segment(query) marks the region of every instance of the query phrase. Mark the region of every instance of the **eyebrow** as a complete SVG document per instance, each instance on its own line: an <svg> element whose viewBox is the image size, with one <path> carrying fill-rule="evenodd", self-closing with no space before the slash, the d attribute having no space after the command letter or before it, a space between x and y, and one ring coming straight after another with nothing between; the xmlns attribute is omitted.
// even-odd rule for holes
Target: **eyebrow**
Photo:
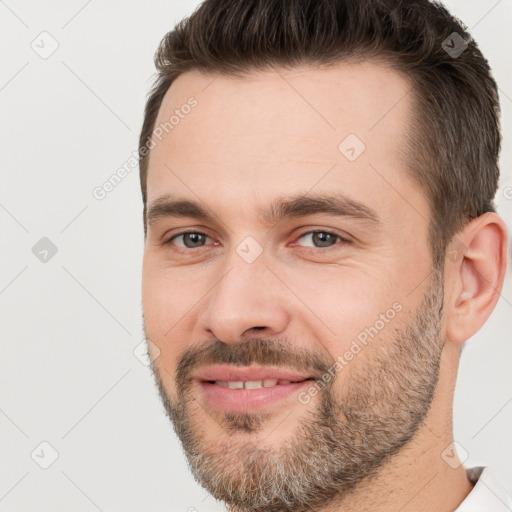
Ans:
<svg viewBox="0 0 512 512"><path fill-rule="evenodd" d="M257 213L266 224L275 224L286 218L299 218L311 216L317 214L325 214L340 217L348 217L363 220L375 226L380 224L378 215L372 208L341 193L325 193L321 194L300 194L284 198L279 198L268 206L257 208ZM176 198L168 193L157 198L149 205L146 219L149 226L163 218L178 218L187 217L209 222L215 222L214 216L198 202L185 199Z"/></svg>

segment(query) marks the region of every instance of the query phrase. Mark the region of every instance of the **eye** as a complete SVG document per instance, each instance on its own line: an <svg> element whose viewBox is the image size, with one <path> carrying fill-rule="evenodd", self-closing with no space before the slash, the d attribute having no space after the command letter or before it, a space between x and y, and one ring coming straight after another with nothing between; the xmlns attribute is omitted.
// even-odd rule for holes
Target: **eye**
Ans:
<svg viewBox="0 0 512 512"><path fill-rule="evenodd" d="M191 231L189 232L183 232L175 235L166 242L168 244L172 244L185 249L189 249L200 248L204 246L205 240L209 238L206 234L199 232L195 232ZM177 243L174 241L182 239L182 243Z"/></svg>
<svg viewBox="0 0 512 512"><path fill-rule="evenodd" d="M313 250L318 249L328 249L339 244L347 244L351 243L349 239L344 238L337 234L326 230L318 230L304 233L297 238L297 240L305 239L312 243L312 246L300 244L296 244ZM184 252L188 249L199 249L205 246L207 240L211 238L203 232L189 231L176 234L169 239L165 244L170 244L176 247L179 252Z"/></svg>
<svg viewBox="0 0 512 512"><path fill-rule="evenodd" d="M329 231L321 230L316 231L311 231L303 234L296 240L304 239L309 241L314 244L313 248L319 249L324 248L329 248L334 246L337 244L337 240L344 243L350 243L350 241L336 234Z"/></svg>

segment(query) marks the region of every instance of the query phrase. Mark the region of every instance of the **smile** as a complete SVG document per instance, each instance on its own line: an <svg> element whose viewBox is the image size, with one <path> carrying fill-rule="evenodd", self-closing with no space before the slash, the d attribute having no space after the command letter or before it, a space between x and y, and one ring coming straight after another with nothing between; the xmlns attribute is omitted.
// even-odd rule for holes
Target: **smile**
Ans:
<svg viewBox="0 0 512 512"><path fill-rule="evenodd" d="M233 389L254 389L273 387L277 385L286 385L292 383L303 382L306 380L314 380L311 378L296 381L286 380L269 379L254 381L206 381L212 384Z"/></svg>

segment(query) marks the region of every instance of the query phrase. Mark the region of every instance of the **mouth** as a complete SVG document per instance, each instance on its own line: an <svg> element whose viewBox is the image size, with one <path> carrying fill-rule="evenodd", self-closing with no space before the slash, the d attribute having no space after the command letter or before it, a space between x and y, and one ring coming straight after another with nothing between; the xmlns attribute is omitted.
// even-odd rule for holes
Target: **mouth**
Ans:
<svg viewBox="0 0 512 512"><path fill-rule="evenodd" d="M245 411L260 410L287 398L291 398L299 392L309 386L316 380L314 377L280 369L247 367L243 368L228 366L214 366L203 369L194 379L199 386L206 403L215 408L226 411Z"/></svg>
<svg viewBox="0 0 512 512"><path fill-rule="evenodd" d="M275 379L254 380L250 381L226 381L219 380L217 381L209 380L201 381L210 384L228 388L231 389L253 389L266 388L278 386L287 385L293 383L298 383L307 381L314 380L312 377L306 379L291 381L293 380L279 379L281 380Z"/></svg>

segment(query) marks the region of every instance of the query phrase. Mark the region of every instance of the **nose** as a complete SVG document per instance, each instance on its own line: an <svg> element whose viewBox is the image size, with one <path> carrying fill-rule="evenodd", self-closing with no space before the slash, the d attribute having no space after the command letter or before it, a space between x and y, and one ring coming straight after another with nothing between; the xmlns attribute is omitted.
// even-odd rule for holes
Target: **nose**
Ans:
<svg viewBox="0 0 512 512"><path fill-rule="evenodd" d="M260 332L266 336L275 336L285 331L289 322L290 314L287 308L290 301L289 292L269 269L263 256L254 262L248 263L242 260L235 254L223 275L205 299L204 308L199 317L200 324L204 332L209 332L218 339L226 343L234 343L242 341L244 335L249 336L254 335Z"/></svg>

